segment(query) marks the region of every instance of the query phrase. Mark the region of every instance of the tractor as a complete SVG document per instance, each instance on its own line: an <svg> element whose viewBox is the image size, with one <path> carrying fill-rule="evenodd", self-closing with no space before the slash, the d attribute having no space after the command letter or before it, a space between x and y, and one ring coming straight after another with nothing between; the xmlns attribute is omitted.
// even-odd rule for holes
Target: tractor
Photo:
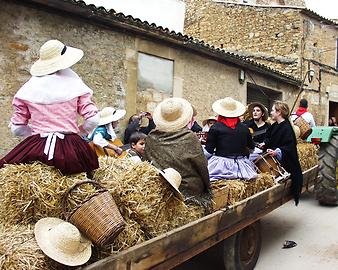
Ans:
<svg viewBox="0 0 338 270"><path fill-rule="evenodd" d="M331 205L338 206L338 168L337 164L338 150L338 127L313 127L311 135L307 138L307 142L311 142L319 145L319 162L320 168L318 181L315 184L314 189L316 198L321 205Z"/></svg>

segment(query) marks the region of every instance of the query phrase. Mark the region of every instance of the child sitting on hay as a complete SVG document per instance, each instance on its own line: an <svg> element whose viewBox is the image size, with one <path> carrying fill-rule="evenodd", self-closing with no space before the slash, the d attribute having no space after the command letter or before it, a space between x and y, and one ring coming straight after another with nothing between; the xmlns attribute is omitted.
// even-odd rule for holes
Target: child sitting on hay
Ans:
<svg viewBox="0 0 338 270"><path fill-rule="evenodd" d="M130 143L131 148L127 150L127 155L126 157L133 161L137 163L138 162L144 161L145 146L145 142L147 135L141 132L134 132L130 137L129 141Z"/></svg>

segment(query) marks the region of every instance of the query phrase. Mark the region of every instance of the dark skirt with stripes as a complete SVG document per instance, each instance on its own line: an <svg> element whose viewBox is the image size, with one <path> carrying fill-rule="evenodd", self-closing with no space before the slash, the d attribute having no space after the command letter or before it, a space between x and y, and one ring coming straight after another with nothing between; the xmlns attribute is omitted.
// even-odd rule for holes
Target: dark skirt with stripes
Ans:
<svg viewBox="0 0 338 270"><path fill-rule="evenodd" d="M56 141L53 159L48 160L48 156L44 154L44 150L47 138L43 138L38 134L28 137L24 140L8 153L5 157L0 160L0 169L6 164L11 164L30 163L35 161L39 161L45 164L56 167L58 169L64 174L72 174L84 172L90 173L93 170L99 168L98 158L96 154L87 143L81 137L76 134L66 134L64 139L57 138Z"/></svg>

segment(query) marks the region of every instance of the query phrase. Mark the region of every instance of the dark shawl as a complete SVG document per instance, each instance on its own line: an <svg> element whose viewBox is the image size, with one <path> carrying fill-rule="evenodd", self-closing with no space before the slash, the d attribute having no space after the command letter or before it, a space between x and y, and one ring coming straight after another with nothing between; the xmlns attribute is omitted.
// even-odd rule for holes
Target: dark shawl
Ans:
<svg viewBox="0 0 338 270"><path fill-rule="evenodd" d="M210 184L209 179L209 175L207 166L208 164L203 152L201 145L198 140L197 136L193 132L187 128L184 128L175 132L163 132L156 130L151 131L146 139L145 158L153 163L154 166L162 170L170 167L175 169L182 175L182 182L179 189L188 196L200 195L203 193L207 192Z"/></svg>
<svg viewBox="0 0 338 270"><path fill-rule="evenodd" d="M285 120L279 124L276 122L269 127L266 134L265 143L265 149L273 149L280 148L282 152L282 156L281 165L291 174L292 182L292 191L293 195L296 205L298 205L299 199L301 193L301 189L303 184L303 177L300 165L296 146L297 144L296 138L292 127L289 120Z"/></svg>

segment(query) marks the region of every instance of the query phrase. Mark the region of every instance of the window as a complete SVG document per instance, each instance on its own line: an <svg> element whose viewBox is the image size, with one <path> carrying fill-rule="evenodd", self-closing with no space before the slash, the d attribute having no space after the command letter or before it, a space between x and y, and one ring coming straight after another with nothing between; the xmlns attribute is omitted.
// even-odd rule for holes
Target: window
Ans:
<svg viewBox="0 0 338 270"><path fill-rule="evenodd" d="M138 76L137 80L138 90L142 91L150 89L170 94L172 93L173 85L173 61L163 58L142 53L138 53L138 67L137 72Z"/></svg>
<svg viewBox="0 0 338 270"><path fill-rule="evenodd" d="M268 109L269 113L271 109L274 102L274 101L278 100L282 100L282 93L266 88L264 88L260 86L252 84L248 84L247 95L247 104L249 104L253 102L260 102Z"/></svg>

